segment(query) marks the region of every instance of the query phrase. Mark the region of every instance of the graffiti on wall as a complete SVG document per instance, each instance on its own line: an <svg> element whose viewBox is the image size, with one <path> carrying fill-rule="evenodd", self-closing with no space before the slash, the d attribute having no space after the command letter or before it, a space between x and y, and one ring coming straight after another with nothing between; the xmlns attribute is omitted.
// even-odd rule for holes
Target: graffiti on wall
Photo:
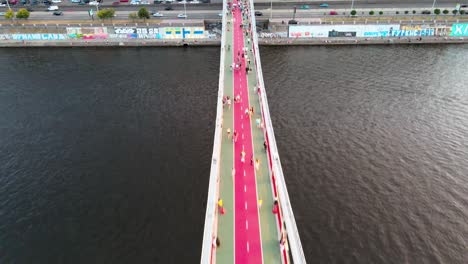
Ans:
<svg viewBox="0 0 468 264"><path fill-rule="evenodd" d="M68 37L74 39L104 39L108 38L107 29L107 27L67 27L66 29Z"/></svg>
<svg viewBox="0 0 468 264"><path fill-rule="evenodd" d="M452 36L458 37L463 36L468 36L468 24L453 24L452 27L451 31L449 35Z"/></svg>
<svg viewBox="0 0 468 264"><path fill-rule="evenodd" d="M16 40L61 40L67 39L65 34L12 34L10 35L9 35L11 39Z"/></svg>

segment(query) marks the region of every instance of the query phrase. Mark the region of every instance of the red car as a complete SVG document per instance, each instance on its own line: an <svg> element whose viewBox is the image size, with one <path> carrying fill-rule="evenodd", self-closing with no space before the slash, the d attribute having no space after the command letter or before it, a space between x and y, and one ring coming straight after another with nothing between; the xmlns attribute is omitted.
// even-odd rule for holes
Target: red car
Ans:
<svg viewBox="0 0 468 264"><path fill-rule="evenodd" d="M120 0L120 2L129 2L129 0Z"/></svg>
<svg viewBox="0 0 468 264"><path fill-rule="evenodd" d="M337 15L339 14L335 11L330 11L329 15Z"/></svg>
<svg viewBox="0 0 468 264"><path fill-rule="evenodd" d="M115 5L113 6L118 5L121 3L119 2L113 2L112 5Z"/></svg>

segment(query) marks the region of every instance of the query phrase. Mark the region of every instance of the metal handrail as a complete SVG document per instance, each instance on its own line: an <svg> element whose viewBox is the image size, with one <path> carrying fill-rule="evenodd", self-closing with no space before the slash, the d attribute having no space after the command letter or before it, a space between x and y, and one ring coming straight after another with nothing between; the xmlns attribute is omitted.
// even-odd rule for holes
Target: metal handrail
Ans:
<svg viewBox="0 0 468 264"><path fill-rule="evenodd" d="M258 44L258 37L255 28L256 23L253 0L249 0L251 8L250 10L251 22L253 29L252 34L255 52L255 59L260 91L260 95L263 105L265 128L267 130L269 145L269 149L272 154L272 170L277 179L276 183L278 188L279 202L283 215L283 221L285 222L287 229L287 235L290 246L289 249L292 255L293 261L295 263L306 263L305 257L299 235L294 216L290 202L278 152L269 110L263 79L262 69L260 60Z"/></svg>
<svg viewBox="0 0 468 264"><path fill-rule="evenodd" d="M202 246L202 250L200 263L205 264L211 263L212 258L216 251L215 250L212 243L213 239L217 234L217 202L219 182L221 147L222 133L223 111L222 102L224 83L225 53L226 34L223 34L221 41L220 68L219 87L217 101L217 111L215 129L214 138L212 159L210 173L209 185L206 209L204 232ZM226 8L226 1L223 1L223 10L222 29L224 33L226 32L226 16L225 12Z"/></svg>

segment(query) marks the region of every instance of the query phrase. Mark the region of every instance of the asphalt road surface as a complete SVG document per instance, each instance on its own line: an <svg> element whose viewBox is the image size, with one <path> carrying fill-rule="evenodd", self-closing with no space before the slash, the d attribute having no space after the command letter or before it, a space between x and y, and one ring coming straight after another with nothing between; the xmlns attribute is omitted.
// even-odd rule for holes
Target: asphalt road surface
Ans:
<svg viewBox="0 0 468 264"><path fill-rule="evenodd" d="M377 9L378 8L431 8L434 0L388 0L360 1L356 0L354 3L354 9L369 8ZM299 7L303 5L308 5L312 9L330 10L339 9L350 9L352 0L344 1L323 0L320 1L288 2L290 3L280 2L273 3L273 9L293 9L294 6ZM161 10L170 5L175 10L184 10L183 4L176 2L173 4L152 4L152 0L150 5L131 5L128 3L120 3L117 5L112 5L114 0L104 0L104 1L100 8L111 7L119 11L135 11L142 7L145 7L151 10L153 9L157 9ZM86 11L92 8L96 10L96 7L87 5L81 6L68 0L63 0L62 3L53 4L64 10L77 10ZM221 10L222 6L221 4L187 4L186 6L187 10ZM436 0L436 7L441 8L455 8L457 3L468 4L468 0ZM258 3L254 5L256 9L263 9L270 8L270 3ZM46 6L43 4L38 4L40 5L32 6L26 5L26 6L38 11L45 10ZM319 8L319 4L326 1L330 6L327 8ZM22 7L20 4L13 7L13 9L18 9ZM0 7L0 12L4 10L7 7ZM370 2L379 2L377 3L368 3Z"/></svg>

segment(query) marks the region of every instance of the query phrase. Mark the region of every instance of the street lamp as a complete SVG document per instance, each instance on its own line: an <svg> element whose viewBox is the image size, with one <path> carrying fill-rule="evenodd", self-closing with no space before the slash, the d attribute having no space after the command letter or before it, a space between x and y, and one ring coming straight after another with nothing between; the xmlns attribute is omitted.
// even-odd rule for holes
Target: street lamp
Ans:
<svg viewBox="0 0 468 264"><path fill-rule="evenodd" d="M272 0L270 0L270 21L272 18Z"/></svg>
<svg viewBox="0 0 468 264"><path fill-rule="evenodd" d="M436 0L433 1L432 9L434 9L436 2Z"/></svg>
<svg viewBox="0 0 468 264"><path fill-rule="evenodd" d="M352 0L351 6L351 10L353 10L354 6L354 0Z"/></svg>

